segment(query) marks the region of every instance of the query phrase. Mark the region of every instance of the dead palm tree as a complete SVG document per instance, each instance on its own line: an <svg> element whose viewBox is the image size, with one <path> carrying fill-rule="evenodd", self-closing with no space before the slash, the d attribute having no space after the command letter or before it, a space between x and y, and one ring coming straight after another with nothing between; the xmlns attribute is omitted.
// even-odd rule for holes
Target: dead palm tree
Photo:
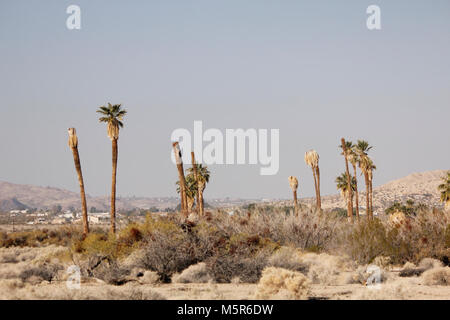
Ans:
<svg viewBox="0 0 450 320"><path fill-rule="evenodd" d="M368 151L372 148L367 141L362 140L358 140L356 144L354 149L358 157L358 165L361 171L364 176L366 189L366 213L367 219L371 219L370 208L370 187L369 170L370 164L368 155Z"/></svg>
<svg viewBox="0 0 450 320"><path fill-rule="evenodd" d="M78 139L76 133L76 128L69 128L68 131L69 136L68 143L72 151L76 170L78 177L79 184L80 188L80 192L82 208L83 233L83 236L86 237L89 232L89 228L87 210L86 198L83 177L81 167L80 159L78 149Z"/></svg>
<svg viewBox="0 0 450 320"><path fill-rule="evenodd" d="M298 212L299 210L298 205L297 194L298 184L298 180L297 178L293 176L290 176L288 177L289 183L293 193L294 209L295 216L298 216Z"/></svg>
<svg viewBox="0 0 450 320"><path fill-rule="evenodd" d="M348 145L343 137L342 139L341 137L341 142L342 154L344 155L345 161L346 170L347 184L348 184L347 188L348 192L347 203L347 212L348 218L350 222L353 222L353 207L351 181L351 176L349 172L348 160L349 154L347 149Z"/></svg>
<svg viewBox="0 0 450 320"><path fill-rule="evenodd" d="M114 234L116 231L116 210L115 206L116 198L116 180L117 170L118 148L119 129L123 127L123 117L126 115L127 111L121 107L121 104L112 105L108 102L108 106L102 106L96 111L102 115L99 119L99 122L107 123L107 134L110 139L112 143L112 173L111 196L111 209L110 215L111 219L110 224L110 232Z"/></svg>
<svg viewBox="0 0 450 320"><path fill-rule="evenodd" d="M316 206L318 210L321 210L321 206L320 185L320 178L319 161L319 157L318 153L314 150L311 150L306 152L304 157L305 163L311 167L313 174L315 187L316 197Z"/></svg>
<svg viewBox="0 0 450 320"><path fill-rule="evenodd" d="M444 203L445 205L445 209L448 210L450 209L450 171L447 171L447 172L446 176L442 177L443 183L438 186L438 189L440 193L440 201Z"/></svg>
<svg viewBox="0 0 450 320"><path fill-rule="evenodd" d="M181 213L186 219L188 215L186 187L186 183L183 166L182 155L180 147L178 142L177 142L172 143L172 144L179 176L180 195L181 201Z"/></svg>
<svg viewBox="0 0 450 320"><path fill-rule="evenodd" d="M355 197L356 217L358 221L359 219L359 198L357 180L357 173L358 155L352 142L345 142L349 145L347 149L349 152L349 161L352 165L354 171L355 183L355 189L354 191Z"/></svg>

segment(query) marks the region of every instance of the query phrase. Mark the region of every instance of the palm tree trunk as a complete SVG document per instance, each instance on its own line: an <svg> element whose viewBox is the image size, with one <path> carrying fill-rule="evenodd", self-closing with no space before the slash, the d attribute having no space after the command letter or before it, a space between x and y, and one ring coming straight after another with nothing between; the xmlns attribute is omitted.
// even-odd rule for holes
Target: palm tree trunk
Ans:
<svg viewBox="0 0 450 320"><path fill-rule="evenodd" d="M316 168L317 174L316 172L317 182L317 207L320 211L321 209L321 203L320 186L320 173L319 166L317 166Z"/></svg>
<svg viewBox="0 0 450 320"><path fill-rule="evenodd" d="M316 209L317 207L317 202L318 204L317 199L318 191L317 180L316 171L314 167L313 166L311 167L312 169L314 179L314 183L316 198Z"/></svg>
<svg viewBox="0 0 450 320"><path fill-rule="evenodd" d="M294 206L294 212L296 217L298 217L299 208L298 204L297 195L297 190L293 190L293 194Z"/></svg>
<svg viewBox="0 0 450 320"><path fill-rule="evenodd" d="M345 160L347 179L348 196L347 203L347 208L348 218L352 223L353 221L353 203L352 198L353 200L352 192L351 181L351 177L349 171L348 161L345 140L346 139L342 138L341 141L343 151Z"/></svg>
<svg viewBox="0 0 450 320"><path fill-rule="evenodd" d="M182 157L178 142L174 142L173 145L174 152L178 171L180 184L181 207L181 213L186 219L188 216L188 211L186 191L186 185L183 166Z"/></svg>
<svg viewBox="0 0 450 320"><path fill-rule="evenodd" d="M198 202L199 208L199 215L202 216L204 215L204 202L203 193L203 189L201 189L203 188L199 189L199 204Z"/></svg>
<svg viewBox="0 0 450 320"><path fill-rule="evenodd" d="M373 191L372 186L373 188L372 181L371 179L369 182L370 192L369 190L370 198L370 213L372 221L373 219L373 202L372 204L373 198Z"/></svg>
<svg viewBox="0 0 450 320"><path fill-rule="evenodd" d="M359 213L359 196L358 191L357 176L357 170L356 163L351 165L353 165L353 166L356 183L355 184L355 197L356 215L358 222L360 218Z"/></svg>
<svg viewBox="0 0 450 320"><path fill-rule="evenodd" d="M195 181L196 181L197 185L196 201L197 205L197 214L201 216L202 214L202 212L200 210L200 190L201 186L200 186L198 174L197 167L195 159L195 155L193 151L191 153L191 160L193 168Z"/></svg>
<svg viewBox="0 0 450 320"><path fill-rule="evenodd" d="M112 175L111 196L111 202L110 223L110 232L115 235L116 229L116 206L115 208L116 200L116 180L117 168L118 150L118 146L117 139L112 139Z"/></svg>
<svg viewBox="0 0 450 320"><path fill-rule="evenodd" d="M75 167L77 172L80 189L81 202L82 206L82 210L83 230L83 236L86 237L89 232L89 228L87 212L87 208L85 191L83 177L81 167L80 159L78 149L77 147L71 147L74 159Z"/></svg>
<svg viewBox="0 0 450 320"><path fill-rule="evenodd" d="M370 187L368 175L365 171L364 173L365 182L366 188L366 211L367 219L369 220L371 219L370 214L370 195L369 197L370 191Z"/></svg>

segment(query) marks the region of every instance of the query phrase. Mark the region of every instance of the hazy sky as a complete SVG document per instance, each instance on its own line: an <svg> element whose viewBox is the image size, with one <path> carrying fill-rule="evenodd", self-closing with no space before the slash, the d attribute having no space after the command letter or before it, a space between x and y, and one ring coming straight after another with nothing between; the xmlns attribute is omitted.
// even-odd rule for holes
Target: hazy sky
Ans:
<svg viewBox="0 0 450 320"><path fill-rule="evenodd" d="M96 109L107 102L120 103L129 111L119 140L118 195L174 196L177 171L170 159L172 130L179 128L193 129L193 120L202 120L204 128L256 128L280 130L280 169L276 176L260 176L259 165L211 165L212 176L205 197L290 197L288 175L297 175L300 181L299 196L312 196L314 191L312 174L302 158L306 149L315 148L320 155L322 193L336 193L334 178L344 170L344 161L337 147L341 137L367 139L374 148L371 153L377 168L374 183L378 185L413 172L450 168L450 1L384 1L376 0L318 1L208 0L132 1L74 0L33 1L1 0L0 5L0 86L1 108L0 143L0 180L79 190L72 155L67 144L67 127L76 127L87 192L92 195L104 195L110 192L111 146L104 124L99 124ZM366 8L372 4L380 5L382 30L370 32L366 27ZM66 8L73 3L81 7L81 30L68 30Z"/></svg>

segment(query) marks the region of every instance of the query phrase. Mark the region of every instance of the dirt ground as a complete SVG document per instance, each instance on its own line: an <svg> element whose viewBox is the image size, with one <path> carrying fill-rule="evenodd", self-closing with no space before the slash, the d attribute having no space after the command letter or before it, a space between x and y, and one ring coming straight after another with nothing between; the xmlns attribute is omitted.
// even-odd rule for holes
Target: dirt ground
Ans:
<svg viewBox="0 0 450 320"><path fill-rule="evenodd" d="M143 285L130 283L119 287L101 284L82 284L80 289L67 289L64 283L43 283L19 288L0 291L0 299L156 299L179 300L248 300L255 299L257 284L175 284ZM395 284L384 284L378 289L373 289L357 284L334 286L312 285L308 299L333 300L352 300L356 299L371 300L387 299L402 300L416 299L421 300L450 300L450 286L426 286L407 278L402 279L395 281ZM145 295L145 292L151 292L151 295ZM144 295L136 294L143 291Z"/></svg>

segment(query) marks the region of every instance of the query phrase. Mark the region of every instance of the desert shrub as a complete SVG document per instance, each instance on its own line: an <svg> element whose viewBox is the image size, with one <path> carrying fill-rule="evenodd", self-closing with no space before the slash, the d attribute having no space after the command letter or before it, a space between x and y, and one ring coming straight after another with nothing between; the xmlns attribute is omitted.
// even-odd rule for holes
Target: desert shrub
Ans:
<svg viewBox="0 0 450 320"><path fill-rule="evenodd" d="M19 274L19 278L24 282L28 280L33 277L37 278L38 279L48 281L52 281L55 276L56 276L58 271L63 269L64 268L60 265L53 264L49 264L45 265L32 267L30 267L24 270Z"/></svg>
<svg viewBox="0 0 450 320"><path fill-rule="evenodd" d="M348 258L340 256L334 256L324 253L319 254L313 253L306 253L300 256L300 262L304 265L306 270L305 273L312 283L322 284L327 285L334 285L338 283L340 279L341 274L346 271L352 270L352 266Z"/></svg>
<svg viewBox="0 0 450 320"><path fill-rule="evenodd" d="M292 246L303 249L324 250L332 243L341 219L335 216L322 212L317 212L307 209L303 209L299 212L299 216L287 215L279 208L267 210L264 210L268 208L256 208L250 215L237 213L232 216L224 215L210 222L216 225L220 230L224 230L228 235L239 234L245 234L258 235L259 237L266 238L281 245Z"/></svg>
<svg viewBox="0 0 450 320"><path fill-rule="evenodd" d="M191 236L185 233L179 231L172 233L159 232L155 230L151 233L151 237L145 245L143 249L143 253L138 262L138 266L148 270L156 271L164 282L169 282L172 275L185 269L189 266L198 262L198 260L193 249Z"/></svg>
<svg viewBox="0 0 450 320"><path fill-rule="evenodd" d="M257 235L251 235L243 233L239 233L233 235L218 246L216 251L213 256L206 260L208 268L215 281L219 283L229 283L234 277L239 277L242 282L251 283L256 283L260 277L262 271L267 265L268 260L275 250L279 249L279 245L269 239L261 237Z"/></svg>
<svg viewBox="0 0 450 320"><path fill-rule="evenodd" d="M297 249L290 247L282 247L276 251L268 258L267 265L270 267L274 267L281 268L289 270L302 272L306 272L308 268L305 263L301 262L299 253Z"/></svg>
<svg viewBox="0 0 450 320"><path fill-rule="evenodd" d="M306 276L299 272L290 271L285 269L272 267L268 267L263 270L261 278L258 283L256 295L255 294L256 299L306 299L308 296L310 283Z"/></svg>
<svg viewBox="0 0 450 320"><path fill-rule="evenodd" d="M15 263L19 262L18 258L18 254L16 253L5 253L0 255L0 263Z"/></svg>
<svg viewBox="0 0 450 320"><path fill-rule="evenodd" d="M422 276L424 284L429 285L436 285L449 286L450 284L450 267L436 267L438 268L433 268L426 271L422 274Z"/></svg>
<svg viewBox="0 0 450 320"><path fill-rule="evenodd" d="M203 262L197 264L189 266L188 268L184 270L180 273L174 274L172 278L172 283L207 283L213 280L213 279L209 272L207 265Z"/></svg>
<svg viewBox="0 0 450 320"><path fill-rule="evenodd" d="M261 250L250 255L246 255L237 253L231 254L219 254L212 257L206 261L209 270L214 279L218 283L230 283L232 279L238 277L242 283L255 283L259 280L262 271L267 265L268 258L271 256L272 252L267 250Z"/></svg>
<svg viewBox="0 0 450 320"><path fill-rule="evenodd" d="M65 246L69 245L72 239L81 238L82 234L80 229L70 226L65 226L55 230L50 231L46 229L41 230L39 229L27 231L4 233L0 234L0 247L35 247L45 245L58 245Z"/></svg>
<svg viewBox="0 0 450 320"><path fill-rule="evenodd" d="M141 256L137 260L137 266L150 270L156 271L164 282L168 282L174 273L178 273L192 265L206 260L225 248L229 241L225 233L212 225L202 222L196 225L192 224L188 226L180 220L167 218L153 219L149 217L143 226L141 226L144 235Z"/></svg>
<svg viewBox="0 0 450 320"><path fill-rule="evenodd" d="M361 263L370 263L378 256L386 255L386 253L391 253L391 244L388 238L387 232L383 224L379 219L376 218L372 221L362 221L351 227L348 233L344 235L345 239L341 245L343 250L351 257L355 260Z"/></svg>
<svg viewBox="0 0 450 320"><path fill-rule="evenodd" d="M92 257L90 263L90 267L88 270L88 274L93 277L100 279L104 281L108 284L117 285L121 285L127 282L127 277L130 273L129 269L119 266L116 261L112 260L104 259L99 261L95 261Z"/></svg>
<svg viewBox="0 0 450 320"><path fill-rule="evenodd" d="M430 269L443 267L443 266L442 262L436 259L430 258L424 258L419 262L418 267L425 270L429 270Z"/></svg>
<svg viewBox="0 0 450 320"><path fill-rule="evenodd" d="M72 251L75 253L79 253L83 254L87 256L101 256L106 257L111 260L115 260L127 255L132 251L134 247L129 245L124 241L118 240L114 235L102 233L91 233L84 239L78 239L73 241L72 246Z"/></svg>
<svg viewBox="0 0 450 320"><path fill-rule="evenodd" d="M159 282L160 281L160 277L159 276L156 272L147 270L148 271L144 271L142 276L139 280L140 283L145 284L155 284Z"/></svg>

